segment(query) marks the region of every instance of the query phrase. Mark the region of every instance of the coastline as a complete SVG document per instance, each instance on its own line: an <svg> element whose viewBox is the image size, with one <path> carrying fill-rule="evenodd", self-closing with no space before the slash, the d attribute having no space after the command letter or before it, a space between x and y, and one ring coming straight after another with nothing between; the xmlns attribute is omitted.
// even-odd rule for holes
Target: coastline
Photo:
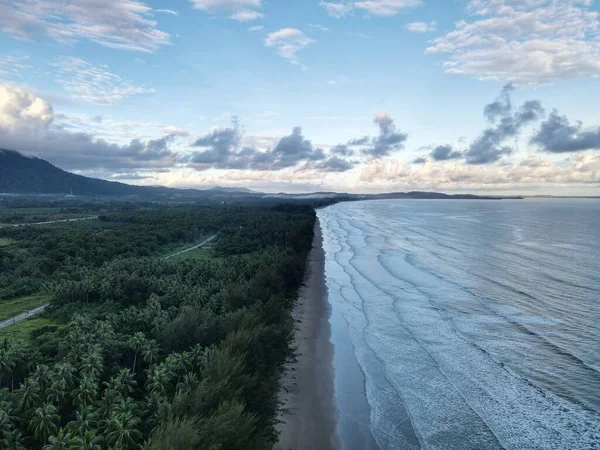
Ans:
<svg viewBox="0 0 600 450"><path fill-rule="evenodd" d="M313 245L308 257L305 279L292 314L295 325L294 340L293 344L297 353L295 361L288 363L282 376L279 397L280 406L277 429L279 433L279 440L273 450L302 450L306 449L337 450L341 448L340 440L336 433L337 410L335 405L334 396L333 347L330 341L331 333L329 319L332 311L327 300L327 288L325 282L325 260L320 223L318 217L315 223Z"/></svg>

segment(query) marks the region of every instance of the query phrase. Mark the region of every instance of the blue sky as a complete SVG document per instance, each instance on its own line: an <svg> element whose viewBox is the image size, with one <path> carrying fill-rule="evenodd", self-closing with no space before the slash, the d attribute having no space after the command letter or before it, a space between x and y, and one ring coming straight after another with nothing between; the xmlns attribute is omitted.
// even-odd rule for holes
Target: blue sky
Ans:
<svg viewBox="0 0 600 450"><path fill-rule="evenodd" d="M362 192L416 189L510 193L600 194L600 84L600 32L597 3L587 0L351 0L337 1L191 0L165 1L105 0L56 1L6 0L0 9L0 145L47 159L61 167L87 175L140 184L203 187L215 185L241 186L270 191L312 191L321 189ZM483 114L487 104L501 108L497 115Z"/></svg>

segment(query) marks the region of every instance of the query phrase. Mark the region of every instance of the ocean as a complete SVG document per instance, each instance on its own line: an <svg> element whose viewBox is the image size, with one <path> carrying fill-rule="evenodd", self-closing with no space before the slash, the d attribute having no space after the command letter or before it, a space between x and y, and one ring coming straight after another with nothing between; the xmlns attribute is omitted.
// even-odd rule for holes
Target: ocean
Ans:
<svg viewBox="0 0 600 450"><path fill-rule="evenodd" d="M331 312L331 340L334 346L334 392L338 415L337 431L345 449L600 449L600 200L543 199L496 201L462 200L393 200L340 203L317 211L323 234L326 281Z"/></svg>

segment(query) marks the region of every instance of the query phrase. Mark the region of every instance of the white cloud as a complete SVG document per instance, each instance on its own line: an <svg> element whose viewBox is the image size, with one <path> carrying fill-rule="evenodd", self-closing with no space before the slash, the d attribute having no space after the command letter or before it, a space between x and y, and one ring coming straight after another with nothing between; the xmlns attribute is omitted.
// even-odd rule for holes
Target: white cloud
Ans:
<svg viewBox="0 0 600 450"><path fill-rule="evenodd" d="M77 58L70 57L60 59L54 64L57 69L57 81L62 84L66 92L70 93L73 97L84 101L101 105L109 105L117 103L133 95L146 94L155 93L154 89L149 89L131 84L130 82L111 72L105 67L97 66Z"/></svg>
<svg viewBox="0 0 600 450"><path fill-rule="evenodd" d="M421 33L423 33L432 32L436 30L437 22L433 21L429 23L423 22L413 22L406 25L406 29L412 32Z"/></svg>
<svg viewBox="0 0 600 450"><path fill-rule="evenodd" d="M381 16L395 16L405 9L422 5L423 0L349 0L333 2L323 0L319 4L326 9L329 14L333 17L339 18L355 11L361 11L372 15Z"/></svg>
<svg viewBox="0 0 600 450"><path fill-rule="evenodd" d="M194 8L214 14L226 15L235 20L242 22L252 21L264 16L258 11L261 6L262 0L191 0Z"/></svg>
<svg viewBox="0 0 600 450"><path fill-rule="evenodd" d="M20 56L4 55L0 57L0 79L8 79L21 78L24 71L32 71L32 67L29 65L30 57L26 56Z"/></svg>
<svg viewBox="0 0 600 450"><path fill-rule="evenodd" d="M510 81L517 85L536 85L577 78L598 76L600 72L600 25L597 12L590 10L590 0L472 0L468 9L473 19L458 22L454 31L434 40L426 52L450 55L444 63L445 72L472 76L477 78Z"/></svg>
<svg viewBox="0 0 600 450"><path fill-rule="evenodd" d="M248 28L248 31L254 32L258 32L263 30L264 28L264 26L253 26Z"/></svg>
<svg viewBox="0 0 600 450"><path fill-rule="evenodd" d="M25 40L34 40L45 37L49 37L59 42L68 43L80 40L88 40L107 47L138 51L152 52L169 43L169 34L156 28L156 22L151 19L152 9L140 2L133 0L88 0L66 1L40 0L3 0L0 4L0 30L18 39Z"/></svg>
<svg viewBox="0 0 600 450"><path fill-rule="evenodd" d="M32 93L26 92L21 89L4 85L0 85L0 129L8 130L21 129L34 130L47 127L54 119L54 113L51 105L42 98Z"/></svg>
<svg viewBox="0 0 600 450"><path fill-rule="evenodd" d="M429 161L420 166L412 166L407 163L391 159L378 160L365 164L360 173L359 184L362 188L383 189L406 188L421 189L456 190L497 189L528 189L534 187L540 187L578 185L595 185L600 183L600 154L586 154L582 152L560 162L554 162L537 157L530 157L508 164L499 162L489 166L469 166L456 161L437 162Z"/></svg>
<svg viewBox="0 0 600 450"><path fill-rule="evenodd" d="M311 28L320 30L325 32L329 31L329 28L326 27L319 24L309 24L310 29Z"/></svg>
<svg viewBox="0 0 600 450"><path fill-rule="evenodd" d="M279 55L291 62L298 63L297 53L314 42L301 31L297 29L287 28L268 34L265 40L265 45L268 47L274 47Z"/></svg>
<svg viewBox="0 0 600 450"><path fill-rule="evenodd" d="M177 16L180 14L177 11L168 9L155 9L154 12L162 13Z"/></svg>

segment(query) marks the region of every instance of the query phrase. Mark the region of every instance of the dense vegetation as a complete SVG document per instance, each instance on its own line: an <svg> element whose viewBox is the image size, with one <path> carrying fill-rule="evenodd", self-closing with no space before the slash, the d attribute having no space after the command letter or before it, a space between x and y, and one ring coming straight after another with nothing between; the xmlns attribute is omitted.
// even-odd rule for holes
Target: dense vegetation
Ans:
<svg viewBox="0 0 600 450"><path fill-rule="evenodd" d="M274 444L277 382L282 363L288 358L292 327L289 311L303 276L307 253L311 245L315 215L312 207L296 205L251 208L181 207L143 209L135 211L115 210L101 213L100 227L75 225L0 229L0 238L11 239L2 259L0 286L6 296L15 295L19 283L44 284L51 296L51 307L45 313L45 326L33 330L28 341L6 340L0 343L0 448L15 449L268 449ZM216 257L205 260L163 260L164 249L219 231L212 253Z"/></svg>

